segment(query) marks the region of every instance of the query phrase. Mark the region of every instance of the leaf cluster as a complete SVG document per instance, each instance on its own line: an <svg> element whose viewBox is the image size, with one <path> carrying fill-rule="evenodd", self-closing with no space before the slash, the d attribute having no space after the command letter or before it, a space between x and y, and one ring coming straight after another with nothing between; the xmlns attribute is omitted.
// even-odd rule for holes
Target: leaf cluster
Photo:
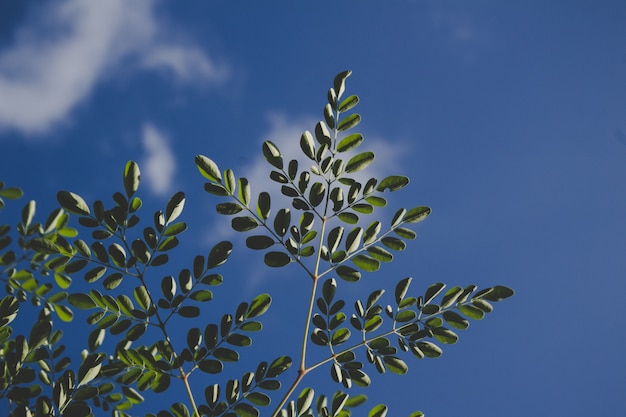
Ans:
<svg viewBox="0 0 626 417"><path fill-rule="evenodd" d="M389 210L387 193L403 190L410 182L402 174L370 179L364 174L375 158L375 153L361 148L365 136L355 131L362 118L355 110L360 97L345 94L350 70L337 74L328 92L322 120L299 138L301 158L286 160L276 144L267 140L261 148L275 191L253 192L249 181L201 154L193 161L205 181L204 191L221 200L215 205L218 215L228 216L233 230L246 234L246 247L263 253L264 263L270 268L295 267L311 284L304 330L302 341L295 379L288 385L283 382L294 361L284 354L257 364L237 379L224 376L229 364L240 361L242 349L252 347L253 337L264 330L260 317L269 310L273 299L267 293L239 303L229 312L216 313L208 308L224 278L218 271L235 249L230 241L217 242L206 255L196 255L184 269L173 268L171 261L188 226L182 218L186 200L184 192L174 193L163 208L146 215L138 193L141 176L139 166L131 160L124 166L121 191L113 193L110 204L99 200L89 203L77 193L62 190L56 195L60 207L52 211L42 223L35 221L36 205L32 200L24 206L18 226L0 225L0 277L6 293L0 301L0 402L7 402L10 416L40 415L90 417L102 411L125 417L150 394L163 394L175 383L183 384L189 399L177 399L169 408L147 416L195 416L258 417L265 408L274 417L348 417L368 399L364 394L349 396L352 386L370 386L372 366L378 373L406 374L405 352L418 359L440 357L443 345L457 343L459 331L493 311L493 303L514 295L512 289L498 285L479 290L475 285L448 287L440 281L410 296L411 277L397 281L392 299L384 303L385 288L374 291L365 299L342 300L338 285L352 285L395 259L417 235L414 228L432 213L425 205ZM329 397L308 387L295 394L306 374L322 366L328 367L331 379L340 387ZM91 331L73 336L72 345L86 347L79 356L69 354L63 342L63 328L80 315ZM23 191L0 184L0 209L5 199L20 199ZM377 404L368 411L368 417L385 417L389 410L385 404ZM309 348L321 349L323 359L310 365L307 354ZM69 291L77 278L81 278L86 291ZM289 200L287 207L271 199L279 193ZM185 337L173 338L173 329ZM13 329L31 329L22 334ZM418 410L409 417L423 416ZM36 314L23 313L33 307ZM79 226L70 226L72 217Z"/></svg>

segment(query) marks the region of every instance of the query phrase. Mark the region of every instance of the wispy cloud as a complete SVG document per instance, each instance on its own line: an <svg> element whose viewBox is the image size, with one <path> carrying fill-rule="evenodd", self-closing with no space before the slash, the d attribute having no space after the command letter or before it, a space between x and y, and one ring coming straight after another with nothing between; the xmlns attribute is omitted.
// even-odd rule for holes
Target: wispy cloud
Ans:
<svg viewBox="0 0 626 417"><path fill-rule="evenodd" d="M146 123L143 128L142 137L142 141L146 154L145 158L141 164L144 178L152 192L158 195L165 195L171 190L173 180L176 170L176 161L173 153L170 148L168 138L152 124Z"/></svg>
<svg viewBox="0 0 626 417"><path fill-rule="evenodd" d="M184 41L178 31L164 25L154 14L154 0L112 0L102 1L80 0L67 0L62 2L52 2L35 10L16 33L15 42L0 53L0 127L13 129L30 135L44 133L58 123L65 121L72 110L90 94L96 84L106 76L112 76L121 63L135 70L158 70L170 72L177 80L185 82L221 82L227 75L227 70L214 62L199 48L192 43Z"/></svg>

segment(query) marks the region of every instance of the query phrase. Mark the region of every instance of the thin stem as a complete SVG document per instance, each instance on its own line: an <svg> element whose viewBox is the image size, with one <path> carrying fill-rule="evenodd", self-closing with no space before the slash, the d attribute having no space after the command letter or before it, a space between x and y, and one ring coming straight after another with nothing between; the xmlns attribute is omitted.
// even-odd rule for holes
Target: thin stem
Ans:
<svg viewBox="0 0 626 417"><path fill-rule="evenodd" d="M293 393L297 387L308 371L309 370L300 370L297 377L290 387L286 394L281 400L272 414L271 417L276 417L289 398Z"/></svg>
<svg viewBox="0 0 626 417"><path fill-rule="evenodd" d="M193 410L193 417L200 417L194 398L188 379L188 374L184 373L184 372L181 366L179 369L180 370L182 379L188 396L191 402L191 403Z"/></svg>

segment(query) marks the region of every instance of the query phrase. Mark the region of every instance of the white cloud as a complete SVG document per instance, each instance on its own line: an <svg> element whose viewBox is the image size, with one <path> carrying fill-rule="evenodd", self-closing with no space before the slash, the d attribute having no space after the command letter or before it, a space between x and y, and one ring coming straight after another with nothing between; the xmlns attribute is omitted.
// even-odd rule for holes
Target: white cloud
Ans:
<svg viewBox="0 0 626 417"><path fill-rule="evenodd" d="M176 171L176 161L174 155L169 146L169 141L167 137L152 124L148 123L144 125L142 135L142 142L146 152L146 156L141 165L142 169L142 176L147 183L151 191L159 195L166 195L171 189L174 175Z"/></svg>
<svg viewBox="0 0 626 417"><path fill-rule="evenodd" d="M203 51L193 44L179 40L181 36L174 30L163 25L154 14L155 0L111 0L103 1L81 0L68 0L61 2L52 2L35 10L16 33L15 42L0 54L0 127L11 128L27 134L37 134L44 133L56 124L64 121L73 109L90 94L96 84L106 76L110 77L121 64L135 70L168 70L177 79L184 82L219 82L227 76L226 70L214 63Z"/></svg>

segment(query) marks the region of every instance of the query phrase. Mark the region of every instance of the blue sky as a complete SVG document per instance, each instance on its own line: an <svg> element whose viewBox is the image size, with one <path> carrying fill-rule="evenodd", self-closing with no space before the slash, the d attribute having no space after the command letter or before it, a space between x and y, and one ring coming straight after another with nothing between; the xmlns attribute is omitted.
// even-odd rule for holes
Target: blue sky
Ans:
<svg viewBox="0 0 626 417"><path fill-rule="evenodd" d="M419 238L378 274L365 276L359 288L341 284L346 298L364 297L375 288L392 288L399 279L412 275L414 292L421 292L432 282L443 281L451 285L506 285L516 289L516 296L496 306L496 312L462 332L459 344L447 347L442 358L418 362L406 356L411 370L406 376L384 375L367 391L372 403L386 402L395 417L419 408L431 417L625 415L626 341L621 318L626 274L626 3L618 1L476 2L393 1L386 4L353 1L296 3L121 1L8 1L0 2L0 180L25 189L25 199L36 199L42 212L53 209L58 189L75 191L89 201L104 199L121 187L121 173L126 160L137 160L142 170L142 195L147 217L179 189L188 194L185 218L190 227L173 268L186 266L194 254L205 252L220 239L244 240L228 231L228 223L214 212L215 198L205 194L192 157L199 152L251 179L258 192L270 184L263 180L262 142L269 138L287 153L297 151L300 134L318 121L335 73L351 68L347 91L359 95L365 146L377 153L376 175L405 174L413 181L393 202L403 206L430 205L434 213L418 227ZM254 340L266 352L297 355L308 282L292 269L277 271L263 268L260 254L240 248L222 271L227 281L216 293L215 314L261 292L271 292L275 301L265 320L269 340ZM324 370L313 373L305 382L328 394L335 389ZM3 211L3 222L16 221L22 202ZM246 355L250 369L267 356Z"/></svg>

